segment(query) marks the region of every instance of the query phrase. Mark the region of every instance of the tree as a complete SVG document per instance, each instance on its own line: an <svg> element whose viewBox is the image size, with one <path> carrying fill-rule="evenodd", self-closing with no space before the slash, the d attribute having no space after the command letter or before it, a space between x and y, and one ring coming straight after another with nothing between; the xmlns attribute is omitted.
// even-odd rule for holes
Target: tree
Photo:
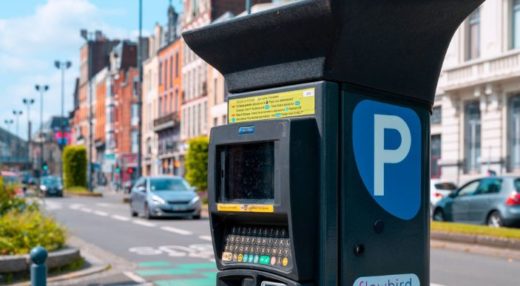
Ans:
<svg viewBox="0 0 520 286"><path fill-rule="evenodd" d="M77 145L75 146L66 146L63 152L62 158L63 162L63 170L64 184L65 188L76 187L87 187L87 156L86 147Z"/></svg>
<svg viewBox="0 0 520 286"><path fill-rule="evenodd" d="M193 139L188 142L189 146L186 156L186 160L185 164L186 170L186 178L189 183L200 191L207 191L207 186L208 152L209 141L207 137L199 137Z"/></svg>

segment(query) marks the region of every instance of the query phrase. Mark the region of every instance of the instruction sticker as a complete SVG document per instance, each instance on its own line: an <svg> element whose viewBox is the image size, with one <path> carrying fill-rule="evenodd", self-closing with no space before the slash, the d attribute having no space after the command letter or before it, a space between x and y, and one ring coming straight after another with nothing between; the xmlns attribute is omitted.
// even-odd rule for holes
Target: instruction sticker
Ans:
<svg viewBox="0 0 520 286"><path fill-rule="evenodd" d="M217 204L217 210L220 212L240 212L261 213L273 213L274 211L274 206L272 205L250 204Z"/></svg>
<svg viewBox="0 0 520 286"><path fill-rule="evenodd" d="M229 123L236 123L283 118L306 116L315 114L315 88L302 89L264 95L233 99L229 100L228 107L228 117Z"/></svg>
<svg viewBox="0 0 520 286"><path fill-rule="evenodd" d="M397 275L387 275L381 276L361 277L354 282L353 286L420 286L420 282L418 277L414 274L399 274Z"/></svg>

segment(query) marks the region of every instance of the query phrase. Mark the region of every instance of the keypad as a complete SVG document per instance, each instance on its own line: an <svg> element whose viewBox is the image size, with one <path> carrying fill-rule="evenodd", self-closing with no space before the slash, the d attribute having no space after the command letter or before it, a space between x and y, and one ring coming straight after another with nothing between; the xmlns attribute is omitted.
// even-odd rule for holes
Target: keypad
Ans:
<svg viewBox="0 0 520 286"><path fill-rule="evenodd" d="M292 264L291 249L291 242L288 233L287 228L281 227L267 227L245 226L237 226L231 228L227 234L225 240L225 246L222 255L222 262L225 264L254 264L268 266L283 269L289 268Z"/></svg>

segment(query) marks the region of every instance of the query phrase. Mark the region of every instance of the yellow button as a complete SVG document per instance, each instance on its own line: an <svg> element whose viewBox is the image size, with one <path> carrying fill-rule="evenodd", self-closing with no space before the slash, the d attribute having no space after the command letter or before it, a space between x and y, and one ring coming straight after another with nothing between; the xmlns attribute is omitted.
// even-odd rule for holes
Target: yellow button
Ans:
<svg viewBox="0 0 520 286"><path fill-rule="evenodd" d="M238 262L242 262L243 258L243 256L244 255L240 254L238 256Z"/></svg>
<svg viewBox="0 0 520 286"><path fill-rule="evenodd" d="M224 252L222 256L222 260L227 262L232 260L232 253L230 252Z"/></svg>
<svg viewBox="0 0 520 286"><path fill-rule="evenodd" d="M282 264L285 268L287 266L289 262L288 258L283 258L282 263Z"/></svg>

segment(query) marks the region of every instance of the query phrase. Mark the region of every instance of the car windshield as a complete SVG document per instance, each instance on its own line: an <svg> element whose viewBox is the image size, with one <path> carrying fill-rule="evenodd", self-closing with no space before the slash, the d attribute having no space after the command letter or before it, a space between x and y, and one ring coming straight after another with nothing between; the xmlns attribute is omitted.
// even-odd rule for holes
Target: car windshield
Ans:
<svg viewBox="0 0 520 286"><path fill-rule="evenodd" d="M150 179L150 185L151 191L185 191L189 190L189 186L183 179L169 178L161 178L159 179Z"/></svg>
<svg viewBox="0 0 520 286"><path fill-rule="evenodd" d="M61 182L59 178L55 177L47 177L42 179L42 185L54 187L55 186L60 186L61 184Z"/></svg>

